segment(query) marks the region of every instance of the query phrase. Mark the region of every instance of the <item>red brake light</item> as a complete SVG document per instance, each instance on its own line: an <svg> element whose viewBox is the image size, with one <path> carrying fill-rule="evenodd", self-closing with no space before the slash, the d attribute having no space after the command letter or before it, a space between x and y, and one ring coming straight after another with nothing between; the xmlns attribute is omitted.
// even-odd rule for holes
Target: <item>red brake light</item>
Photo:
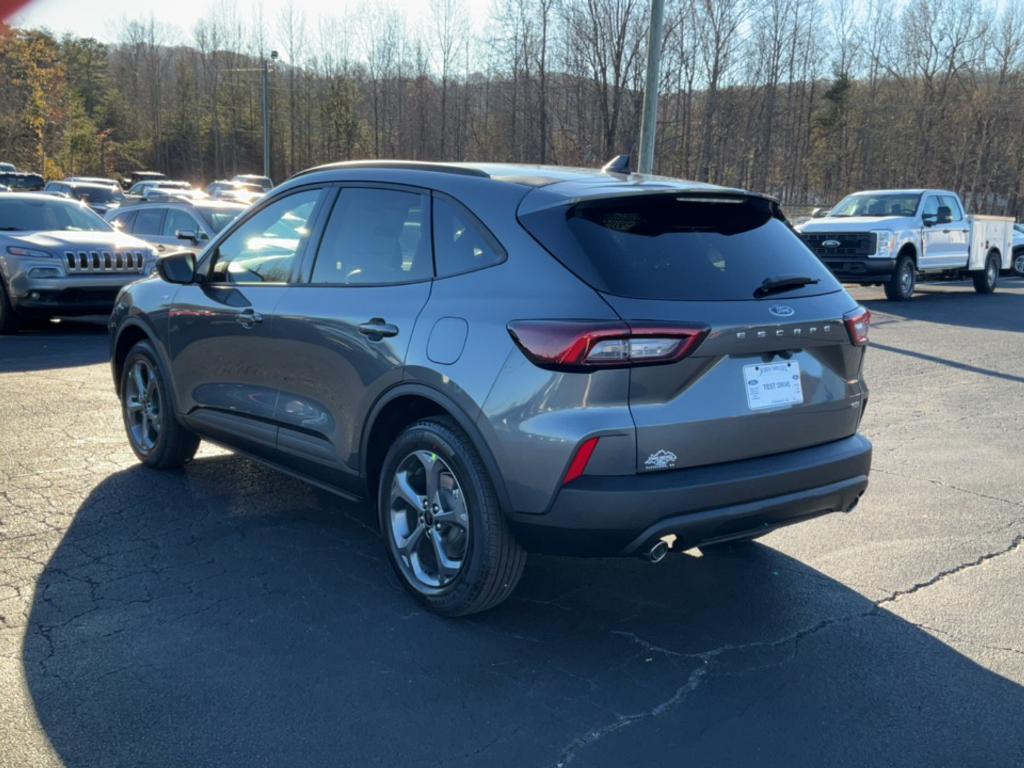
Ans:
<svg viewBox="0 0 1024 768"><path fill-rule="evenodd" d="M565 485L580 477L584 473L588 463L591 458L600 438L596 437L587 440L581 445L570 465L561 484Z"/></svg>
<svg viewBox="0 0 1024 768"><path fill-rule="evenodd" d="M846 314L843 318L849 334L852 343L857 346L867 345L870 326L871 314L867 308L861 306L856 309Z"/></svg>
<svg viewBox="0 0 1024 768"><path fill-rule="evenodd" d="M708 333L708 328L692 325L628 323L617 321L542 321L524 320L508 323L509 333L524 353L534 364L546 369L565 371L585 371L598 368L621 367L675 362L692 353Z"/></svg>

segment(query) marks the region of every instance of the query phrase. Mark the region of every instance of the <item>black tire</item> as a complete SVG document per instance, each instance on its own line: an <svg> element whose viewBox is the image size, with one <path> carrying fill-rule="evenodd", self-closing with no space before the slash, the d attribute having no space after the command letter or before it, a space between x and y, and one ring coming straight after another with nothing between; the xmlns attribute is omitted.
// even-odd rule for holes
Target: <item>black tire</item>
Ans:
<svg viewBox="0 0 1024 768"><path fill-rule="evenodd" d="M1000 261L997 253L993 251L986 256L985 269L972 273L972 276L975 289L978 294L990 294L994 292L997 287L1000 269Z"/></svg>
<svg viewBox="0 0 1024 768"><path fill-rule="evenodd" d="M17 333L21 325L21 319L17 314L10 301L4 281L0 278L0 335L7 335Z"/></svg>
<svg viewBox="0 0 1024 768"><path fill-rule="evenodd" d="M438 416L418 421L404 430L394 442L383 462L378 492L378 516L389 560L403 586L429 610L445 616L463 616L487 610L504 601L516 587L525 566L526 555L511 533L499 504L493 483L483 462L471 441L452 419ZM400 469L420 451L440 458L459 491L468 521L468 533L464 534L460 570L445 584L429 586L415 577L410 560L399 554L392 518L393 501L392 490ZM423 536L441 538L441 534L432 532L429 518ZM403 513L400 501L396 515L416 516L411 506Z"/></svg>
<svg viewBox="0 0 1024 768"><path fill-rule="evenodd" d="M916 270L912 257L906 254L898 256L892 276L884 285L885 295L889 301L907 301L912 297L916 281Z"/></svg>
<svg viewBox="0 0 1024 768"><path fill-rule="evenodd" d="M1024 248L1014 250L1011 266L1010 273L1019 277L1024 277Z"/></svg>
<svg viewBox="0 0 1024 768"><path fill-rule="evenodd" d="M164 375L156 354L149 341L139 341L129 352L125 360L121 374L120 391L123 419L130 446L138 458L145 466L156 469L168 469L180 467L192 459L200 442L198 436L184 428L176 417L169 384ZM147 434L153 435L152 445L148 445L139 438L140 426L137 422L137 411L131 409L140 402L131 394L134 383L130 381L138 363L151 372L152 389L155 394L146 399L158 404L153 421L159 421L159 427L154 430L146 429Z"/></svg>

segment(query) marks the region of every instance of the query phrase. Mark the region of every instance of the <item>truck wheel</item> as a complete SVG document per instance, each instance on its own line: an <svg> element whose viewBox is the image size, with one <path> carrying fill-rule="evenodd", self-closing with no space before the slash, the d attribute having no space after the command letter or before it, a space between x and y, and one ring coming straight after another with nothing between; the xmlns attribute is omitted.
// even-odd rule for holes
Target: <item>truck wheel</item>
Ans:
<svg viewBox="0 0 1024 768"><path fill-rule="evenodd" d="M403 586L429 610L448 616L462 616L486 610L505 600L517 585L527 558L509 530L487 469L468 437L453 420L445 417L434 417L411 424L395 441L383 462L378 497L379 520L389 559Z"/></svg>
<svg viewBox="0 0 1024 768"><path fill-rule="evenodd" d="M894 301L905 301L910 299L913 295L916 279L916 271L912 258L907 255L902 255L897 260L893 274L889 281L884 284L884 288L887 299Z"/></svg>
<svg viewBox="0 0 1024 768"><path fill-rule="evenodd" d="M1020 249L1014 252L1011 268L1011 272L1017 276L1024 277L1024 249Z"/></svg>
<svg viewBox="0 0 1024 768"><path fill-rule="evenodd" d="M10 302L4 282L0 278L0 334L13 334L17 332L20 326L20 319Z"/></svg>
<svg viewBox="0 0 1024 768"><path fill-rule="evenodd" d="M987 257L984 270L973 273L973 281L976 292L980 294L990 294L994 292L997 285L1000 268L1000 261L998 255L994 252L990 252Z"/></svg>

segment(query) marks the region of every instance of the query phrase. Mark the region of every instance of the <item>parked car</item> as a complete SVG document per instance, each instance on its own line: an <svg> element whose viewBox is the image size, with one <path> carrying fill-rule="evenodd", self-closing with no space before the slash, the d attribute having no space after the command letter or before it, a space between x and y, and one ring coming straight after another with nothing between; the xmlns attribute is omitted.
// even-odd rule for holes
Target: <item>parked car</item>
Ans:
<svg viewBox="0 0 1024 768"><path fill-rule="evenodd" d="M249 205L262 197L265 193L262 188L255 184L233 181L220 180L210 183L203 191L212 198L239 202Z"/></svg>
<svg viewBox="0 0 1024 768"><path fill-rule="evenodd" d="M114 231L111 226L82 203L48 195L11 192L0 197L0 333L14 333L23 319L109 313L119 290L128 283L152 272L156 258L155 249L134 237Z"/></svg>
<svg viewBox="0 0 1024 768"><path fill-rule="evenodd" d="M0 185L0 192L7 192L11 191L9 187L5 185L1 184Z"/></svg>
<svg viewBox="0 0 1024 768"><path fill-rule="evenodd" d="M148 202L129 205L109 213L106 219L119 231L129 233L155 246L161 251L190 250L197 253L204 248L211 238L237 217L247 206L239 203L212 200L191 202L183 200L168 200L161 202Z"/></svg>
<svg viewBox="0 0 1024 768"><path fill-rule="evenodd" d="M0 173L16 173L17 169L15 165L11 163L7 162L0 162Z"/></svg>
<svg viewBox="0 0 1024 768"><path fill-rule="evenodd" d="M1013 234L1012 247L1013 257L1010 272L1017 276L1024 277L1024 224L1016 223L1013 226Z"/></svg>
<svg viewBox="0 0 1024 768"><path fill-rule="evenodd" d="M992 293L996 288L1000 271L1011 268L1013 218L996 216L966 215L959 196L952 191L936 189L859 191L846 197L824 217L814 218L798 227L804 242L844 282L883 285L889 300L902 301L912 297L918 275L928 278L971 278L978 293Z"/></svg>
<svg viewBox="0 0 1024 768"><path fill-rule="evenodd" d="M758 536L778 526L833 511L851 511L867 487L872 445L856 432L868 397L861 371L870 317L796 237L773 199L737 190L659 178L531 166L366 162L323 166L294 176L220 232L198 258L189 252L161 258L158 277L126 287L111 314L112 371L131 448L147 467L177 467L192 458L201 437L220 443L347 497L375 501L389 559L404 586L431 609L451 616L481 611L506 599L520 578L527 550L586 555L639 555L656 562L668 552Z"/></svg>
<svg viewBox="0 0 1024 768"><path fill-rule="evenodd" d="M113 187L105 183L92 183L73 181L52 181L45 184L44 192L84 202L93 210L102 216L109 211L118 208L125 198L119 187Z"/></svg>
<svg viewBox="0 0 1024 768"><path fill-rule="evenodd" d="M45 184L43 177L39 174L22 172L0 172L0 183L16 191L38 191L43 189Z"/></svg>
<svg viewBox="0 0 1024 768"><path fill-rule="evenodd" d="M274 187L274 183L269 177L249 174L240 174L233 177L231 181L241 183L254 185L258 187L264 192L268 192Z"/></svg>
<svg viewBox="0 0 1024 768"><path fill-rule="evenodd" d="M128 177L121 182L121 186L127 190L136 184L141 181L150 181L163 180L167 178L165 174L152 171L139 170L130 173Z"/></svg>

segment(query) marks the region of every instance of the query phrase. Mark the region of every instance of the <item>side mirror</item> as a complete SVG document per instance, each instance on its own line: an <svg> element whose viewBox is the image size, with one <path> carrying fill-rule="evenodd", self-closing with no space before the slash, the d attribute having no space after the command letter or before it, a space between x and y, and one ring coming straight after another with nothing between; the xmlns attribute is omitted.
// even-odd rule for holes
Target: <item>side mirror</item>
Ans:
<svg viewBox="0 0 1024 768"><path fill-rule="evenodd" d="M194 254L190 252L179 252L158 258L157 265L157 271L161 278L167 282L175 284L188 284L194 282L196 277L196 260Z"/></svg>
<svg viewBox="0 0 1024 768"><path fill-rule="evenodd" d="M196 230L176 230L175 237L180 240L187 240L195 243L199 243L199 236Z"/></svg>
<svg viewBox="0 0 1024 768"><path fill-rule="evenodd" d="M820 207L817 207L812 210L811 214L811 218L816 219L825 217L828 213L829 209L824 208Z"/></svg>

